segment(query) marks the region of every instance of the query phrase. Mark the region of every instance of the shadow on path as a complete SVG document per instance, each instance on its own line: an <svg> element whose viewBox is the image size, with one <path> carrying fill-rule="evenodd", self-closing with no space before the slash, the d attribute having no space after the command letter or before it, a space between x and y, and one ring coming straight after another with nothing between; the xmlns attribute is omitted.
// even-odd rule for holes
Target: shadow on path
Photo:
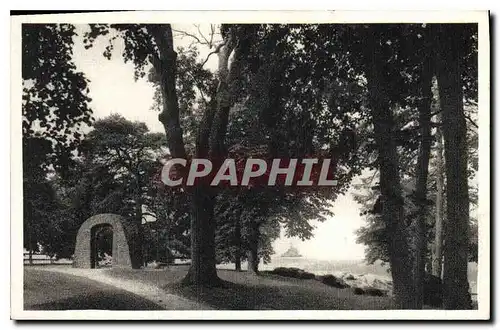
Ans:
<svg viewBox="0 0 500 330"><path fill-rule="evenodd" d="M84 310L88 309L103 310L164 310L161 306L134 294L117 288L84 278L61 273L42 271L30 269L24 271L24 310Z"/></svg>

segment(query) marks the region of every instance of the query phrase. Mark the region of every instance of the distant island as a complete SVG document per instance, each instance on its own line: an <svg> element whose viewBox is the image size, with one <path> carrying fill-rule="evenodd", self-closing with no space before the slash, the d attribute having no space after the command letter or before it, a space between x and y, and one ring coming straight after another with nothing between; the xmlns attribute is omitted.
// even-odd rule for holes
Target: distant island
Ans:
<svg viewBox="0 0 500 330"><path fill-rule="evenodd" d="M282 257L286 257L288 258L293 257L295 258L302 257L302 256L296 248L291 245L289 249L284 253L280 256Z"/></svg>

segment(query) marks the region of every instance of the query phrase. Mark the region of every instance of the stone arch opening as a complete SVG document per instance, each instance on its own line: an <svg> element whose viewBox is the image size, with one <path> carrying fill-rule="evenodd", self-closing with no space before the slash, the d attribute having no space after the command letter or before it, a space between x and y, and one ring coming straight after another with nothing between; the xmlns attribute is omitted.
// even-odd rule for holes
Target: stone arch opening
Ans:
<svg viewBox="0 0 500 330"><path fill-rule="evenodd" d="M97 247L96 235L100 233L105 228L112 228L112 241L111 245L112 263L112 267L133 268L140 268L140 262L136 256L137 252L134 243L137 232L132 229L127 228L125 219L119 215L113 214L98 214L86 220L81 226L77 234L73 263L73 267L80 268L96 268L98 258L96 249ZM129 242L132 242L132 250L129 246Z"/></svg>
<svg viewBox="0 0 500 330"><path fill-rule="evenodd" d="M113 252L113 229L112 225L108 224L100 224L92 227L91 230L91 268L103 268L112 267L113 261L112 262Z"/></svg>

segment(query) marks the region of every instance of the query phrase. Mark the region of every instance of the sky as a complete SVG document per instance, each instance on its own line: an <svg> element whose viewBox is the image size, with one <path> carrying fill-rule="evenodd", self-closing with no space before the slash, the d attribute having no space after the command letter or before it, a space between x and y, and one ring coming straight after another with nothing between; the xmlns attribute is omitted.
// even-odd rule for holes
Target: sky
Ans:
<svg viewBox="0 0 500 330"><path fill-rule="evenodd" d="M92 100L90 104L96 118L102 118L114 114L119 114L130 120L145 122L152 132L164 132L163 126L158 120L158 113L150 109L153 102L153 86L144 79L134 81L133 64L124 62L121 56L124 44L117 38L115 42L115 49L111 61L101 55L108 42L106 37L98 38L94 47L87 50L83 47L83 34L87 28L86 24L77 27L78 36L75 40L73 59L78 69L83 72L90 81L90 96ZM283 231L281 237L273 243L273 247L277 255L283 253L293 244L304 257L316 259L333 260L360 260L364 258L364 246L356 243L355 230L364 225L364 220L359 216L360 211L359 207L349 192L345 195L337 198L332 209L334 216L321 223L317 221L311 222L315 226L313 239L305 241L285 237ZM174 47L187 47L194 39L189 37L181 37L174 33ZM174 29L191 33L198 34L198 29L192 25L173 25ZM214 71L217 67L217 57L213 54L205 66ZM210 51L207 47L199 47L200 57L205 58ZM206 36L209 30L209 25L201 25L200 30Z"/></svg>

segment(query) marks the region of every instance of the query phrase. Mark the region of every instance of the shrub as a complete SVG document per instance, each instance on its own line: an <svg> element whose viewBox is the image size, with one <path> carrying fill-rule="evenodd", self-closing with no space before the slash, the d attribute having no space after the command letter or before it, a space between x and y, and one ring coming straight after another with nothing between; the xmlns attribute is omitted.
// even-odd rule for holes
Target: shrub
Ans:
<svg viewBox="0 0 500 330"><path fill-rule="evenodd" d="M356 287L354 288L353 289L353 293L356 295L362 295L366 292L363 289Z"/></svg>
<svg viewBox="0 0 500 330"><path fill-rule="evenodd" d="M314 279L315 275L312 273L307 272L301 269L293 267L289 268L285 267L280 267L276 268L272 271L270 273L281 276L302 279Z"/></svg>
<svg viewBox="0 0 500 330"><path fill-rule="evenodd" d="M354 295L365 295L383 297L381 296L386 296L386 292L382 290L376 288L368 287L363 289L358 287L353 288Z"/></svg>
<svg viewBox="0 0 500 330"><path fill-rule="evenodd" d="M386 295L385 292L379 289L375 288L365 288L365 290L364 290L366 295L375 296L384 296Z"/></svg>
<svg viewBox="0 0 500 330"><path fill-rule="evenodd" d="M333 275L332 275L329 274L322 277L321 281L323 284L337 288L345 288L349 287L343 280L338 278Z"/></svg>

